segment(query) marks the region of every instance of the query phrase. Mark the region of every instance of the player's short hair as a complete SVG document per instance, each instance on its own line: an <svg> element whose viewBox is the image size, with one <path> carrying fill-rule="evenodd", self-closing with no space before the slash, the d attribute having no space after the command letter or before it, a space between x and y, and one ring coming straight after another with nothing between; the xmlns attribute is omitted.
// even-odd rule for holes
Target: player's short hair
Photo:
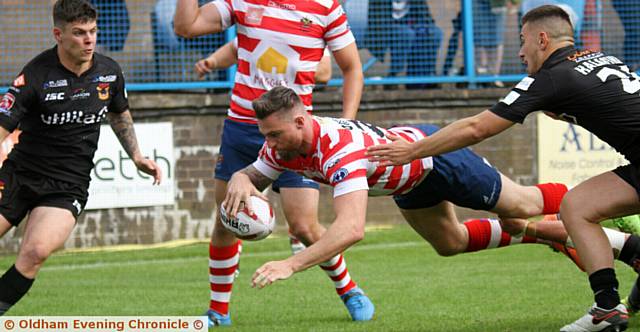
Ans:
<svg viewBox="0 0 640 332"><path fill-rule="evenodd" d="M542 5L527 12L522 18L522 25L528 24L539 24L545 32L547 32L552 39L557 39L561 37L566 37L573 38L573 26L569 14L561 7L554 5Z"/></svg>
<svg viewBox="0 0 640 332"><path fill-rule="evenodd" d="M68 23L79 22L83 23L95 21L97 20L97 12L94 6L88 0L57 0L53 7L53 16L54 26L61 28L68 24Z"/></svg>
<svg viewBox="0 0 640 332"><path fill-rule="evenodd" d="M252 103L253 108L256 113L256 117L260 120L264 119L270 115L279 111L290 111L295 107L302 104L302 102L297 94L292 89L282 86L276 86L262 95L262 96L254 100Z"/></svg>

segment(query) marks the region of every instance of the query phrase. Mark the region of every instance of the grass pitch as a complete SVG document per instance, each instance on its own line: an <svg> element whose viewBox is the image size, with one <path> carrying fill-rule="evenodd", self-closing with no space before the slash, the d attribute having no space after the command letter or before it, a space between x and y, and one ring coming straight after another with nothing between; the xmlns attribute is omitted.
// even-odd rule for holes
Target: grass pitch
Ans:
<svg viewBox="0 0 640 332"><path fill-rule="evenodd" d="M398 226L394 228L367 232L366 239L348 251L346 256L351 276L368 294L376 306L376 317L371 323L353 323L325 274L318 268L312 268L262 290L250 289L250 276L265 261L286 258L289 254L288 241L283 238L271 238L258 242L245 242L240 268L241 272L235 283L231 306L233 326L224 331L484 331L557 331L565 324L580 317L592 302L592 295L585 275L566 258L541 245L523 245L449 257L439 257L431 247L406 226ZM208 306L209 292L207 263L208 244L202 243L180 247L113 252L65 253L54 255L46 264L29 294L10 311L10 315L56 315L73 316L142 315L193 316L202 314ZM628 266L617 263L621 294L626 296L636 276ZM3 272L13 263L14 257L0 257L0 268ZM640 331L640 317L631 318L630 331Z"/></svg>

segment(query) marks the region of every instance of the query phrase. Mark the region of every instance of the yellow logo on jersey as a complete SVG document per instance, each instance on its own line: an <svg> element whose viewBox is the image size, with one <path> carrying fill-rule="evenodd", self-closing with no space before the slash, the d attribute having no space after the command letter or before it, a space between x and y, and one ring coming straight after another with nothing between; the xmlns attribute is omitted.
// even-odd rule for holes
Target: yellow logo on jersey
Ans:
<svg viewBox="0 0 640 332"><path fill-rule="evenodd" d="M288 65L288 61L287 57L278 52L274 48L269 47L260 57L257 62L257 68L262 71L269 73L276 74L285 74Z"/></svg>
<svg viewBox="0 0 640 332"><path fill-rule="evenodd" d="M109 90L110 86L109 83L99 83L96 89L97 89L98 93L98 96L100 100L108 100L109 98Z"/></svg>

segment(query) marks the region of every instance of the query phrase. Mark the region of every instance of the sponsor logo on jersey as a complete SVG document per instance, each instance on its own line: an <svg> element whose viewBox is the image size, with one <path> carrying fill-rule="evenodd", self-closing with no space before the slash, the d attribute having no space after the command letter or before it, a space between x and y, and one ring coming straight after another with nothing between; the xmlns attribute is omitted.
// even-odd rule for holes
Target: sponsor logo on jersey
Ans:
<svg viewBox="0 0 640 332"><path fill-rule="evenodd" d="M333 183L337 183L343 180L348 176L349 172L346 168L339 168L333 175L331 181Z"/></svg>
<svg viewBox="0 0 640 332"><path fill-rule="evenodd" d="M99 83L96 89L97 89L98 93L98 96L100 100L108 100L109 98L109 90L110 86L109 83Z"/></svg>
<svg viewBox="0 0 640 332"><path fill-rule="evenodd" d="M71 100L80 100L88 98L90 95L89 91L88 93L84 88L78 88L73 91L71 96L70 99Z"/></svg>
<svg viewBox="0 0 640 332"><path fill-rule="evenodd" d="M48 125L62 125L70 123L88 124L92 124L99 123L105 118L108 111L108 109L105 105L98 113L86 113L82 111L70 111L66 112L49 114L50 115L41 114L41 118L42 122Z"/></svg>
<svg viewBox="0 0 640 332"><path fill-rule="evenodd" d="M273 48L269 47L258 59L256 66L261 71L273 74L285 74L288 65L288 61L287 57L277 51Z"/></svg>
<svg viewBox="0 0 640 332"><path fill-rule="evenodd" d="M6 93L0 101L0 113L7 114L5 115L10 115L11 113L10 111L13 106L15 102L15 96L11 93Z"/></svg>
<svg viewBox="0 0 640 332"><path fill-rule="evenodd" d="M43 89L56 88L60 87L64 87L68 86L68 83L66 79L60 79L62 80L51 81L45 82L43 85Z"/></svg>
<svg viewBox="0 0 640 332"><path fill-rule="evenodd" d="M262 21L264 10L264 8L258 7L248 7L245 18L245 20L247 24L256 25L260 25Z"/></svg>
<svg viewBox="0 0 640 332"><path fill-rule="evenodd" d="M528 90L531 85L535 80L534 78L530 77L525 77L514 87L516 88L524 91L528 91Z"/></svg>
<svg viewBox="0 0 640 332"><path fill-rule="evenodd" d="M20 87L26 85L26 80L24 74L22 74L15 78L12 84L15 87Z"/></svg>
<svg viewBox="0 0 640 332"><path fill-rule="evenodd" d="M309 30L309 29L313 23L314 22L310 19L306 17L303 17L300 21L302 25L301 27L303 31Z"/></svg>
<svg viewBox="0 0 640 332"><path fill-rule="evenodd" d="M114 82L117 80L117 76L115 75L104 75L100 76L97 76L93 78L92 82L95 83L109 83Z"/></svg>
<svg viewBox="0 0 640 332"><path fill-rule="evenodd" d="M283 3L281 4L271 0L269 2L268 0L267 6L272 7L279 8L279 9L295 11L296 9L296 5L294 4Z"/></svg>
<svg viewBox="0 0 640 332"><path fill-rule="evenodd" d="M54 93L48 93L45 97L45 101L60 101L64 100L65 94L64 92L58 92Z"/></svg>

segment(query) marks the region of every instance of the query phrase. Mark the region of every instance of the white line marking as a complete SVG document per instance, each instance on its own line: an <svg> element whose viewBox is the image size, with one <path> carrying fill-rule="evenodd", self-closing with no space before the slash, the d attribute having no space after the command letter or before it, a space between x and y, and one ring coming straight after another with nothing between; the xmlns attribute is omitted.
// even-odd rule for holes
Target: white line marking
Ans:
<svg viewBox="0 0 640 332"><path fill-rule="evenodd" d="M73 270L96 269L110 267L120 267L163 264L172 263L170 264L189 263L195 261L202 261L203 265L207 265L208 257L204 255L200 257L174 258L168 259L156 259L121 262L99 262L87 264L74 264L68 265L46 266L41 269L43 271L66 271ZM402 248L415 247L423 245L429 245L424 241L411 241L409 242L386 243L367 245L361 245L349 249L350 252L355 252L394 248ZM241 257L249 258L260 257L287 256L292 253L287 250L285 251L264 252L252 253L243 253Z"/></svg>

